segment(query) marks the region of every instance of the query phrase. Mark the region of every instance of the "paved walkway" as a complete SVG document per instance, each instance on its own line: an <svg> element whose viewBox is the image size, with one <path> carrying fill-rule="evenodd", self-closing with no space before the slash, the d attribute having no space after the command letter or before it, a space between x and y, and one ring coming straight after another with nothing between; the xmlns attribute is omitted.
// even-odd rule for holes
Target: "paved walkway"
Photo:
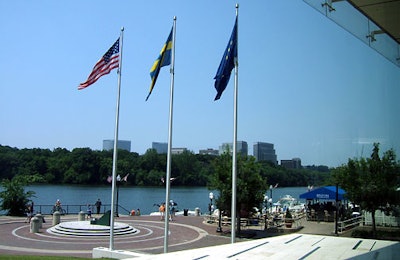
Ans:
<svg viewBox="0 0 400 260"><path fill-rule="evenodd" d="M39 233L30 233L30 227L28 223L24 223L25 218L0 216L0 228L1 232L0 241L0 254L29 255L65 255L78 257L92 257L92 249L96 247L109 247L109 237L90 237L66 236L54 234L46 231L52 226L52 221L51 216L45 216L46 221ZM190 249L200 248L230 243L230 227L223 227L223 233L216 233L216 225L208 224L204 222L204 217L182 216L177 216L170 224L170 234L168 251L173 252ZM114 249L132 251L150 254L158 254L163 253L164 247L164 222L157 216L121 216L114 221L128 224L134 227L140 231L133 234L115 237L114 242ZM308 222L305 219L301 224L303 228L292 231L299 231L304 234L311 234L332 235L334 228L334 223L326 223ZM244 241L250 238L258 238L275 236L284 234L275 229L271 229L265 230L261 227L251 227L253 228L244 229L243 236L237 236L238 241ZM60 221L76 221L78 216L62 216Z"/></svg>

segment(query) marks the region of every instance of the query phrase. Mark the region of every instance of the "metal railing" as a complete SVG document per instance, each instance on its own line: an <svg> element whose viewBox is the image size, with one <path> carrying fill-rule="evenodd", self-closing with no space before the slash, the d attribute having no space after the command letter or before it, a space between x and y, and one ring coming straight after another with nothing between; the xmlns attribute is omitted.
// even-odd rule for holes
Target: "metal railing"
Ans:
<svg viewBox="0 0 400 260"><path fill-rule="evenodd" d="M400 227L400 217L398 217L391 215L387 215L383 212L379 210L375 210L375 222L376 226L395 227ZM367 225L372 226L372 216L371 212L369 212L363 211L364 219L364 225Z"/></svg>
<svg viewBox="0 0 400 260"><path fill-rule="evenodd" d="M361 215L347 220L341 221L338 222L338 233L342 233L360 225L363 221L363 216Z"/></svg>
<svg viewBox="0 0 400 260"><path fill-rule="evenodd" d="M87 213L88 206L85 204L66 204L61 206L61 210L59 210L61 214L77 214L82 211ZM47 205L35 204L34 207L34 212L36 213L40 213L44 215L48 214L52 215L55 210L53 205ZM111 209L111 204L103 204L100 210L100 214L104 214L107 211ZM118 209L118 212L124 214L128 214L129 216L130 211L120 205L117 205ZM91 210L92 208L92 214L98 213L96 207L92 205Z"/></svg>

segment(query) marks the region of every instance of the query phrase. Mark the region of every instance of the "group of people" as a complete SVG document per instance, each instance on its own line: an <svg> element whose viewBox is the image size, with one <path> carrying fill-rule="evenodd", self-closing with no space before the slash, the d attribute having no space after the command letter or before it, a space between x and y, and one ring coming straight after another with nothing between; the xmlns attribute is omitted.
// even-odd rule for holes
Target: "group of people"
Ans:
<svg viewBox="0 0 400 260"><path fill-rule="evenodd" d="M99 214L100 214L101 208L102 203L100 199L99 199L95 202L94 206L96 207L96 213ZM91 204L88 204L87 207L87 214L86 216L89 220L92 216L92 208Z"/></svg>
<svg viewBox="0 0 400 260"><path fill-rule="evenodd" d="M60 199L57 199L54 205L53 209L54 213L56 211L60 211L62 210L61 203ZM100 199L99 199L95 202L94 207L95 205L96 209L97 214L100 214L101 208L102 203ZM90 219L92 215L92 206L91 204L87 204L87 213L86 218ZM33 208L33 201L32 204L31 208Z"/></svg>
<svg viewBox="0 0 400 260"><path fill-rule="evenodd" d="M136 216L134 215L139 216L141 215L140 209L138 208L135 212L135 209L132 209L130 213L131 216Z"/></svg>
<svg viewBox="0 0 400 260"><path fill-rule="evenodd" d="M31 203L26 206L26 210L25 210L27 217L26 222L30 223L33 216L34 208L33 210L34 206L33 200ZM92 205L96 207L96 213L100 215L102 203L100 199L99 199ZM57 199L53 207L53 212L62 210L61 203L60 199ZM86 218L91 220L92 214L92 206L91 204L87 204ZM172 220L172 216L174 215L175 209L173 201L171 199L170 206L171 204L170 211L170 220ZM135 216L133 215L139 216L141 213L139 207L135 212L134 208L130 213L131 216ZM164 219L165 203L163 203L160 207L160 212L162 212L162 219Z"/></svg>
<svg viewBox="0 0 400 260"><path fill-rule="evenodd" d="M172 200L170 200L169 205L169 220L172 221L174 216L175 216L176 209L175 207L177 204ZM166 215L165 216L165 212L166 206L165 208L165 203L161 203L161 205L159 207L159 211L161 216L161 220L164 220Z"/></svg>

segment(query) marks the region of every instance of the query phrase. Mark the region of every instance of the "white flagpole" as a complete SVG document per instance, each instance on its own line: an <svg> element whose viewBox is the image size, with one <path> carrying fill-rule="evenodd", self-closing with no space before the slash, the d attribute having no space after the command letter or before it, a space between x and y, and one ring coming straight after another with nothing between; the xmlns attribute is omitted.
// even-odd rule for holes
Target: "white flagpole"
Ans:
<svg viewBox="0 0 400 260"><path fill-rule="evenodd" d="M237 110L238 88L238 53L234 61L235 63L234 86L234 124L233 143L232 166L232 202L231 209L232 207L231 217L231 243L235 243L236 237L236 232L235 234L236 227L237 207L236 209L237 194L236 196L237 184L237 158L236 160L237 154ZM238 44L238 22L237 20L236 29L236 44ZM238 12L239 4L236 4L236 19L238 19ZM236 47L238 50L238 45Z"/></svg>
<svg viewBox="0 0 400 260"><path fill-rule="evenodd" d="M114 140L113 157L112 180L112 188L111 203L110 226L110 231L109 250L114 250L114 228L115 206L116 201L115 196L116 180L117 166L117 154L118 156L117 149L118 138L119 116L120 94L121 82L122 60L123 35L124 28L122 26L121 30L119 42L119 52L120 56L119 59L118 78L118 82L117 99L116 108L115 129Z"/></svg>
<svg viewBox="0 0 400 260"><path fill-rule="evenodd" d="M166 181L165 179L166 186L165 209L164 220L165 218L164 241L164 253L168 253L168 247L169 225L169 210L170 212L169 205L170 190L171 168L171 160L172 138L172 133L173 111L174 77L174 70L175 50L175 46L176 24L176 16L174 16L173 21L173 29L171 59L170 72L171 76L170 87L170 96L169 119L169 128L168 143L167 160L167 164Z"/></svg>

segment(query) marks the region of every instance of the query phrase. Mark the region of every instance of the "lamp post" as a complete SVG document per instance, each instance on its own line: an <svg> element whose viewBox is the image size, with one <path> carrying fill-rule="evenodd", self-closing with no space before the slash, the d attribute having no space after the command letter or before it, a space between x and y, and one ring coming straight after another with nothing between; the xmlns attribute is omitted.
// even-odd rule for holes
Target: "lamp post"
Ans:
<svg viewBox="0 0 400 260"><path fill-rule="evenodd" d="M269 212L268 211L268 196L266 195L265 194L264 198L263 202L264 200L265 209L265 213Z"/></svg>
<svg viewBox="0 0 400 260"><path fill-rule="evenodd" d="M210 213L210 218L211 216L212 206L213 204L212 203L214 196L215 195L211 192L209 193L210 205L209 209Z"/></svg>
<svg viewBox="0 0 400 260"><path fill-rule="evenodd" d="M270 204L271 214L272 212L272 200L273 202L272 197L272 191L273 187L271 184L269 188L270 190Z"/></svg>
<svg viewBox="0 0 400 260"><path fill-rule="evenodd" d="M117 191L116 206L116 217L119 217L118 209L119 205L119 187L121 179L120 175L117 175L116 179L117 183L116 181L117 187Z"/></svg>
<svg viewBox="0 0 400 260"><path fill-rule="evenodd" d="M222 218L222 211L219 209L218 208L219 213L218 228L217 226L216 232L222 232L221 222Z"/></svg>
<svg viewBox="0 0 400 260"><path fill-rule="evenodd" d="M218 226L216 230L216 232L222 232L221 222L222 218L222 212L219 208L218 211L219 214L218 219ZM214 195L211 191L209 194L210 202L209 208L210 212L210 220L211 222L212 204L213 206L212 202L213 198L214 200Z"/></svg>
<svg viewBox="0 0 400 260"><path fill-rule="evenodd" d="M266 230L268 225L268 220L267 222L268 216L268 197L266 194L264 197L265 212L264 213L264 230Z"/></svg>

